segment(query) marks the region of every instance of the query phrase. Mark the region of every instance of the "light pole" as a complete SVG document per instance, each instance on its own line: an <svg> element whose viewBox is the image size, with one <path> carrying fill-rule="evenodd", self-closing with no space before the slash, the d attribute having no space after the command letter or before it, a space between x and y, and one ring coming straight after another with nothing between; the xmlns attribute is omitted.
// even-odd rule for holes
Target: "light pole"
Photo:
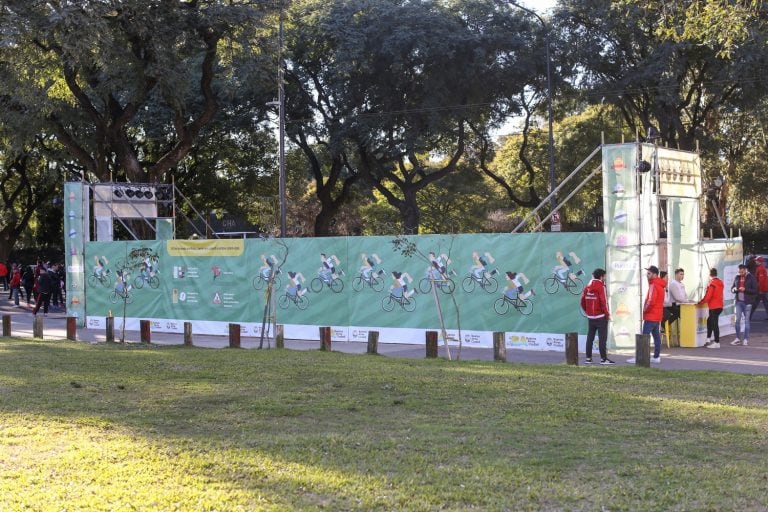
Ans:
<svg viewBox="0 0 768 512"><path fill-rule="evenodd" d="M283 15L284 11L282 2L281 2L279 19L278 42L278 95L279 135L279 191L280 213L280 234L281 238L286 238L286 180L285 157L285 103L284 84L283 43Z"/></svg>
<svg viewBox="0 0 768 512"><path fill-rule="evenodd" d="M509 1L510 4L518 8L535 17L542 25L545 31L546 43L546 63L547 85L547 104L548 126L549 171L548 175L549 179L549 192L551 195L556 187L554 145L552 103L552 89L551 66L550 48L551 44L550 39L550 31L545 21L534 11L514 2ZM556 199L553 194L550 198L551 211L554 211L557 206Z"/></svg>

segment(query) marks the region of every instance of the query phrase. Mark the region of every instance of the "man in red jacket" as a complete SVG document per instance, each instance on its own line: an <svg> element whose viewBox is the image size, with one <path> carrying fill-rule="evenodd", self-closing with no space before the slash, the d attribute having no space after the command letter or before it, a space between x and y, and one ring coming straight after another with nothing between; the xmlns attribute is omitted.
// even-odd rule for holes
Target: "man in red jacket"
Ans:
<svg viewBox="0 0 768 512"><path fill-rule="evenodd" d="M610 315L608 307L605 283L606 270L597 267L592 274L593 278L584 289L581 298L581 307L588 319L588 331L586 345L586 364L592 364L592 353L594 338L597 333L601 365L612 365L616 363L607 358L607 349L606 345L608 322Z"/></svg>
<svg viewBox="0 0 768 512"><path fill-rule="evenodd" d="M765 261L762 255L755 258L755 275L758 286L758 298L750 314L750 320L753 316L758 306L762 303L767 315L768 315L768 270L765 265Z"/></svg>
<svg viewBox="0 0 768 512"><path fill-rule="evenodd" d="M718 273L716 268L710 269L710 281L706 291L705 295L698 304L707 304L709 311L707 322L707 341L704 346L711 349L720 348L719 316L722 312L724 304L724 283L717 277ZM714 340L711 339L714 334Z"/></svg>
<svg viewBox="0 0 768 512"><path fill-rule="evenodd" d="M643 312L643 319L642 334L651 334L654 341L654 353L651 359L651 363L660 363L661 338L660 337L660 324L663 318L664 301L666 284L664 280L659 277L659 269L655 266L646 267L649 289L644 303Z"/></svg>

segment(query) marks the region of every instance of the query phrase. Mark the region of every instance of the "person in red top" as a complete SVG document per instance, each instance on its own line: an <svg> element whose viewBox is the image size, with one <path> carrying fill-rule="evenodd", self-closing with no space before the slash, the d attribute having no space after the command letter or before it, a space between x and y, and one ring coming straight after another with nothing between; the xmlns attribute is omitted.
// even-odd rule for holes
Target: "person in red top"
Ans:
<svg viewBox="0 0 768 512"><path fill-rule="evenodd" d="M14 301L14 305L19 308L19 296L21 284L21 275L20 270L16 264L13 264L12 269L12 275L10 281L10 287L11 295Z"/></svg>
<svg viewBox="0 0 768 512"><path fill-rule="evenodd" d="M765 265L765 259L761 256L755 257L755 276L757 280L758 288L758 299L753 308L750 314L750 321L761 302L768 316L768 270Z"/></svg>
<svg viewBox="0 0 768 512"><path fill-rule="evenodd" d="M2 285L4 291L8 291L8 278L9 272L8 268L4 262L0 262L0 282Z"/></svg>
<svg viewBox="0 0 768 512"><path fill-rule="evenodd" d="M649 289L644 303L643 312L643 319L642 334L651 334L654 342L654 353L651 362L656 363L660 363L661 338L660 337L660 324L663 318L663 314L666 282L659 277L659 269L655 266L646 267Z"/></svg>
<svg viewBox="0 0 768 512"><path fill-rule="evenodd" d="M605 283L606 270L597 267L592 274L593 278L583 290L581 298L581 307L588 319L588 331L586 345L586 364L592 364L592 352L595 333L598 337L598 343L601 360L601 365L612 365L616 363L607 358L607 346L606 348L608 321L610 316L607 299Z"/></svg>
<svg viewBox="0 0 768 512"><path fill-rule="evenodd" d="M699 305L704 304L708 304L709 313L707 321L707 341L704 346L707 348L720 348L719 317L723 310L724 302L724 283L718 277L718 273L716 268L710 269L710 281L704 297L698 303ZM714 334L714 340L711 339Z"/></svg>

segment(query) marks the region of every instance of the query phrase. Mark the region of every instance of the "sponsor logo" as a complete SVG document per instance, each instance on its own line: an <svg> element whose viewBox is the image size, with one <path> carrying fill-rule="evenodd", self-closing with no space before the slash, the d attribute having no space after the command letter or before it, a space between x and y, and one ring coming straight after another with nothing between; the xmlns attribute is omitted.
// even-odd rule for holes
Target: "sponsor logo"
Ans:
<svg viewBox="0 0 768 512"><path fill-rule="evenodd" d="M474 344L479 344L480 342L480 336L477 334L465 334L464 337L464 341L465 343ZM449 336L449 339L453 338Z"/></svg>
<svg viewBox="0 0 768 512"><path fill-rule="evenodd" d="M638 261L615 261L611 263L612 269L618 271L627 271L636 270L638 267Z"/></svg>

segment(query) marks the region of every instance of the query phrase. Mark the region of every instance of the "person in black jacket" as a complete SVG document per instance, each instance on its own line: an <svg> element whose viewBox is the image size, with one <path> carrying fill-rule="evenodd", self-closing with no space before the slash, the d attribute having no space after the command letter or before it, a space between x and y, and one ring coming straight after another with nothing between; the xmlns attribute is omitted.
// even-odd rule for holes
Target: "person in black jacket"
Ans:
<svg viewBox="0 0 768 512"><path fill-rule="evenodd" d="M738 268L738 274L735 278L731 290L735 296L735 321L736 337L731 343L731 345L748 345L748 340L750 332L750 315L759 297L757 281L753 273L747 273L747 265L741 264ZM744 322L744 330L741 329L741 320L743 316Z"/></svg>
<svg viewBox="0 0 768 512"><path fill-rule="evenodd" d="M49 307L53 281L46 267L42 265L37 282L37 291L36 304L33 310L33 315L36 315L42 303L43 307L44 315L47 315Z"/></svg>
<svg viewBox="0 0 768 512"><path fill-rule="evenodd" d="M34 278L34 274L32 268L28 265L23 265L22 279L21 283L26 297L27 306L30 306L32 301L33 296Z"/></svg>

